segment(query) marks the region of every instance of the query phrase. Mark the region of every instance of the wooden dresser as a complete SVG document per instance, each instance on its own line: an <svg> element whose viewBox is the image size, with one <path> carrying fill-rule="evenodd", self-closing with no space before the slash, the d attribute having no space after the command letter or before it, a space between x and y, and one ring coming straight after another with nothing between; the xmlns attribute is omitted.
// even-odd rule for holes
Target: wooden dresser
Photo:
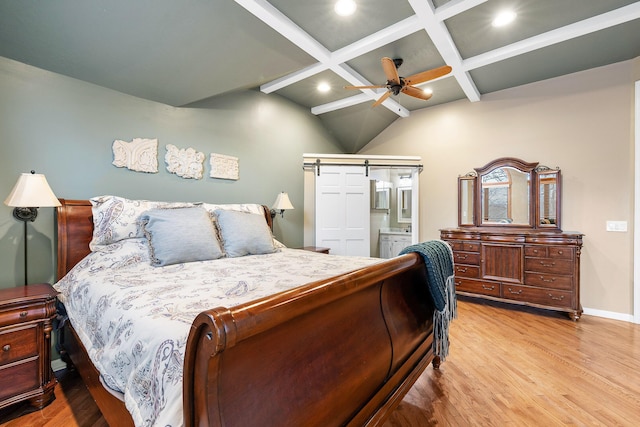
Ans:
<svg viewBox="0 0 640 427"><path fill-rule="evenodd" d="M25 400L38 409L43 407L53 400L56 381L52 371L50 355L52 322L56 314L55 303L57 292L48 284L35 284L0 290L0 408Z"/></svg>
<svg viewBox="0 0 640 427"><path fill-rule="evenodd" d="M582 313L580 301L580 256L582 244L582 234L570 232L548 232L536 230L511 230L458 228L441 230L441 238L449 243L453 249L456 290L458 294L484 298L568 312L572 320L578 320Z"/></svg>
<svg viewBox="0 0 640 427"><path fill-rule="evenodd" d="M583 236L580 232L563 232L561 228L562 212L562 183L561 170L511 157L502 157L458 177L458 228L441 230L441 238L451 245L454 255L456 289L459 294L567 312L573 320L578 320L582 313L580 298L580 258Z"/></svg>

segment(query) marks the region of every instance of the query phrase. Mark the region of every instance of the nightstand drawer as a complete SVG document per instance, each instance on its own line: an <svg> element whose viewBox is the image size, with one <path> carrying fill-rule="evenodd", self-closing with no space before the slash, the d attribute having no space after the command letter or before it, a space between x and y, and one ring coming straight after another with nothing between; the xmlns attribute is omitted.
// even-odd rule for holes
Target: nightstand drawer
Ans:
<svg viewBox="0 0 640 427"><path fill-rule="evenodd" d="M38 327L34 325L29 327L21 329L12 329L5 332L0 332L0 366L22 359L32 356L38 355L38 342L37 335Z"/></svg>
<svg viewBox="0 0 640 427"><path fill-rule="evenodd" d="M0 368L0 384L3 384L0 388L0 401L13 396L17 396L23 393L39 389L40 385L39 379L40 375L38 366L39 358L35 357L23 363L5 366Z"/></svg>
<svg viewBox="0 0 640 427"><path fill-rule="evenodd" d="M34 306L28 307L22 306L12 307L9 309L0 309L0 327L21 323L34 320L45 318L47 314L44 305L39 306Z"/></svg>

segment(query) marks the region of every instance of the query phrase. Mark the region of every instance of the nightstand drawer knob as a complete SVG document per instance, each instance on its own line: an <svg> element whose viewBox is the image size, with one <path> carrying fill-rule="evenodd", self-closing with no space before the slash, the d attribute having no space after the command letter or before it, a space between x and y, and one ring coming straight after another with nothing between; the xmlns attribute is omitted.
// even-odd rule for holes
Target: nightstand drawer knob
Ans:
<svg viewBox="0 0 640 427"><path fill-rule="evenodd" d="M3 346L3 351L7 352L11 349L11 345L9 344L7 344Z"/></svg>
<svg viewBox="0 0 640 427"><path fill-rule="evenodd" d="M26 317L28 313L27 311L23 311L21 312L20 312L19 316L22 318Z"/></svg>

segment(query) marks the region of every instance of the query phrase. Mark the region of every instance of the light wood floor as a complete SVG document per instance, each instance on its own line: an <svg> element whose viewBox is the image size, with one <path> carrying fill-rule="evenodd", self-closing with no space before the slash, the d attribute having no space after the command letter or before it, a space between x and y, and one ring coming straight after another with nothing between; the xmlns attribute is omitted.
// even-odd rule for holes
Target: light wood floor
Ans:
<svg viewBox="0 0 640 427"><path fill-rule="evenodd" d="M383 427L457 426L640 426L640 325L588 316L584 316L576 323L563 314L531 309L512 309L503 305L460 300L459 315L452 325L450 355L438 371L428 368ZM56 387L56 400L43 410L25 414L25 404L0 412L0 426L22 426L72 427L107 426L80 380L69 374Z"/></svg>

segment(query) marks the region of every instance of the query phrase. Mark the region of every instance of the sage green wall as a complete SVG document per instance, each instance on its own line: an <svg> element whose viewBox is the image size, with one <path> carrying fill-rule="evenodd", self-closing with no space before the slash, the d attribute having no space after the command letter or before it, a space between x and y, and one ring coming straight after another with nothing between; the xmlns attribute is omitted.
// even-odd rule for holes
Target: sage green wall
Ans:
<svg viewBox="0 0 640 427"><path fill-rule="evenodd" d="M227 203L251 202L271 205L280 191L287 191L296 210L286 212L284 218L276 217L274 231L276 237L288 246L302 246L303 202L302 152L339 153L343 151L335 140L308 111L276 95L267 95L250 90L229 94L189 108L176 108L130 96L0 57L0 197L2 201L9 194L20 173L32 170L45 174L56 195L61 198L84 199L103 194L114 194L130 198L184 201L205 201ZM29 282L50 282L54 280L55 245L53 208L41 208L36 222L28 224ZM0 287L12 287L23 283L23 224L12 217L10 208L2 204L0 208ZM112 166L112 144L115 139L130 140L137 137L158 138L159 173L155 174L140 173ZM180 148L191 147L206 154L205 177L201 180L186 180L166 171L164 157L166 144L173 144ZM209 178L208 156L211 152L239 157L240 178L237 182Z"/></svg>

